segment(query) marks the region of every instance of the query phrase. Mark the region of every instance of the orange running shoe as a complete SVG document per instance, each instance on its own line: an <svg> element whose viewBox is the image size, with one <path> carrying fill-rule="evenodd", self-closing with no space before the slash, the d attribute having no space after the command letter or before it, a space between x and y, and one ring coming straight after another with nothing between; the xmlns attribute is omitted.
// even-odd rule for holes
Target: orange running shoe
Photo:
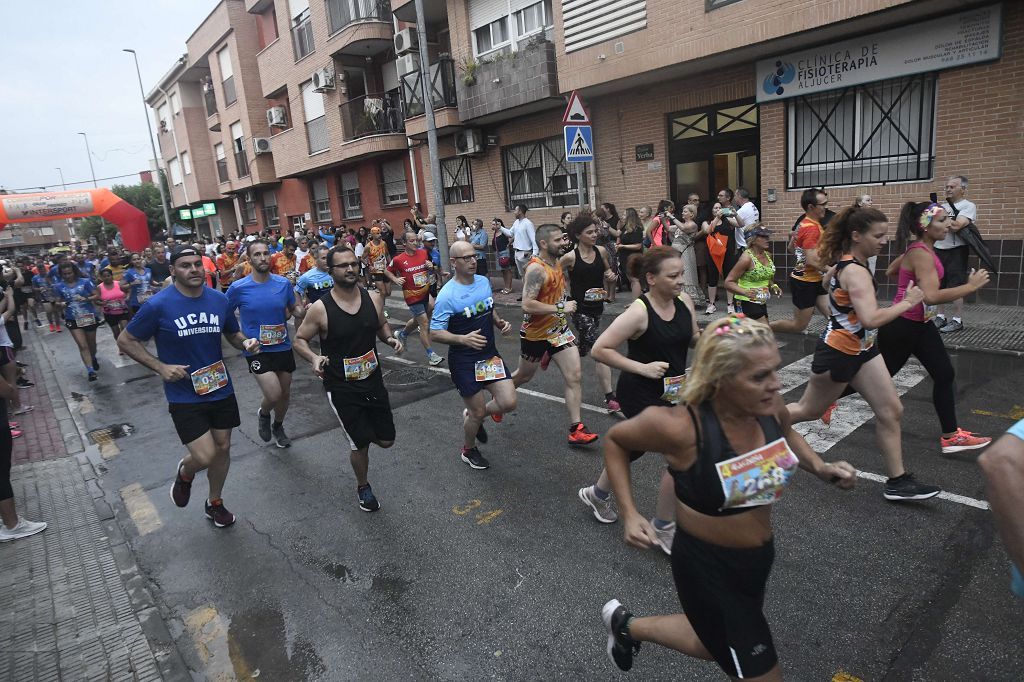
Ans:
<svg viewBox="0 0 1024 682"><path fill-rule="evenodd" d="M569 430L568 443L575 445L583 445L592 443L598 439L600 435L590 432L581 421Z"/></svg>
<svg viewBox="0 0 1024 682"><path fill-rule="evenodd" d="M826 410L819 419L826 425L830 425L832 420L833 413L837 408L837 403L833 402Z"/></svg>
<svg viewBox="0 0 1024 682"><path fill-rule="evenodd" d="M950 454L962 451L982 448L991 443L991 438L977 435L959 428L950 438L942 437L940 439L941 450L943 454Z"/></svg>

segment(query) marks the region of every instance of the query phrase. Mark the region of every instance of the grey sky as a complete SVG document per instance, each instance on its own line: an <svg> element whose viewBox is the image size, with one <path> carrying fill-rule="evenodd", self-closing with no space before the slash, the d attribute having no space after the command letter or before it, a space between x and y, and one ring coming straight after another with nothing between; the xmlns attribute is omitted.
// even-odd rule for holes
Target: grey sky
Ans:
<svg viewBox="0 0 1024 682"><path fill-rule="evenodd" d="M49 190L60 189L57 167L61 167L66 181L90 181L74 187L91 187L90 170L81 131L88 134L97 178L134 173L148 168L151 153L133 59L122 47L137 50L145 89L149 91L185 50L185 40L218 3L214 0L0 0L0 25L6 27L0 45L0 106L5 120L0 129L0 187L11 190L46 185ZM137 177L99 182L100 186L137 182Z"/></svg>

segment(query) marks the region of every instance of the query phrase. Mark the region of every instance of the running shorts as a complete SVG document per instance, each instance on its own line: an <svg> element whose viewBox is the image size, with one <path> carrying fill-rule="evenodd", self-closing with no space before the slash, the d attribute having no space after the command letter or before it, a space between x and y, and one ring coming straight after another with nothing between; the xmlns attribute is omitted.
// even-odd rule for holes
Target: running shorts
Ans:
<svg viewBox="0 0 1024 682"><path fill-rule="evenodd" d="M112 330L116 329L121 322L126 322L132 318L132 314L128 312L121 313L104 313L105 321Z"/></svg>
<svg viewBox="0 0 1024 682"><path fill-rule="evenodd" d="M627 372L620 372L616 387L616 396L621 408L622 414L628 419L635 417L649 407L667 407L671 404L661 399L662 391L660 385L655 389L656 383L660 384L660 379L655 383L638 375ZM630 462L635 461L644 455L646 451L630 451Z"/></svg>
<svg viewBox="0 0 1024 682"><path fill-rule="evenodd" d="M369 281L374 282L382 282L389 281L383 273L373 272L369 272L368 277Z"/></svg>
<svg viewBox="0 0 1024 682"><path fill-rule="evenodd" d="M65 318L65 325L67 329L79 329L85 331L95 331L100 326L101 322L99 321L91 325L83 326L78 326L74 319L69 319Z"/></svg>
<svg viewBox="0 0 1024 682"><path fill-rule="evenodd" d="M197 403L169 403L169 410L177 433L182 443L186 445L201 437L211 430L228 430L240 426L240 417L236 398L233 394L227 398L216 401Z"/></svg>
<svg viewBox="0 0 1024 682"><path fill-rule="evenodd" d="M547 340L529 340L521 337L521 357L526 360L532 362L539 362L546 352L550 357L566 349L576 346L576 340L557 347Z"/></svg>
<svg viewBox="0 0 1024 682"><path fill-rule="evenodd" d="M815 307L818 296L823 296L827 293L820 282L807 282L800 280L790 278L789 283L794 307L799 310L803 310Z"/></svg>
<svg viewBox="0 0 1024 682"><path fill-rule="evenodd" d="M764 675L776 665L778 660L771 634L763 609L766 585L774 559L774 540L756 548L730 548L704 542L677 528L672 547L671 561L674 578L681 605L699 639L723 671L730 676L743 679Z"/></svg>
<svg viewBox="0 0 1024 682"><path fill-rule="evenodd" d="M293 351L290 349L284 351L268 352L262 352L246 358L249 367L249 371L254 374L261 374L269 372L286 372L291 373L295 371L296 365Z"/></svg>
<svg viewBox="0 0 1024 682"><path fill-rule="evenodd" d="M968 247L964 245L950 249L934 249L944 269L944 275L940 282L940 289L952 288L966 284L968 280Z"/></svg>
<svg viewBox="0 0 1024 682"><path fill-rule="evenodd" d="M601 315L593 315L577 311L571 314L571 318L577 332L577 344L580 356L584 357L589 353L600 334Z"/></svg>
<svg viewBox="0 0 1024 682"><path fill-rule="evenodd" d="M394 441L396 434L388 393L382 388L378 394L337 389L327 392L328 401L339 420L345 437L353 451L365 448L375 441Z"/></svg>
<svg viewBox="0 0 1024 682"><path fill-rule="evenodd" d="M822 374L828 371L833 382L847 385L856 375L861 367L879 354L879 349L877 343L867 350L855 355L846 354L827 345L823 340L819 338L814 353L811 368L812 374Z"/></svg>
<svg viewBox="0 0 1024 682"><path fill-rule="evenodd" d="M461 397L469 398L482 390L487 386L499 381L510 380L513 370L503 359L505 377L478 381L476 374L476 362L454 359L449 355L450 374L452 381ZM496 356L500 359L500 355Z"/></svg>
<svg viewBox="0 0 1024 682"><path fill-rule="evenodd" d="M407 303L408 308L414 317L427 314L427 300L417 302L413 303Z"/></svg>

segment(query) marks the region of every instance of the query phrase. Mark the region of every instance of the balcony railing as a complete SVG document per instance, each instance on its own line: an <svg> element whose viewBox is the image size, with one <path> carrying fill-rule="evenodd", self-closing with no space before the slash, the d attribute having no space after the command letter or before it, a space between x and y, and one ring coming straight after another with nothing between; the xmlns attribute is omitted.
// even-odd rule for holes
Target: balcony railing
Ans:
<svg viewBox="0 0 1024 682"><path fill-rule="evenodd" d="M216 165L217 169L218 179L220 183L228 182L229 178L227 160L223 158L216 160Z"/></svg>
<svg viewBox="0 0 1024 682"><path fill-rule="evenodd" d="M372 135L404 132L405 127L400 94L398 89L387 93L376 93L353 99L341 105L340 110L346 139L355 139Z"/></svg>
<svg viewBox="0 0 1024 682"><path fill-rule="evenodd" d="M211 87L205 90L204 97L206 112L208 117L217 113L216 97L213 88Z"/></svg>
<svg viewBox="0 0 1024 682"><path fill-rule="evenodd" d="M295 60L298 61L312 52L315 48L311 18L307 9L306 16L293 26L291 30L294 48Z"/></svg>
<svg viewBox="0 0 1024 682"><path fill-rule="evenodd" d="M309 153L311 154L328 149L329 145L329 137L328 133L326 115L324 115L306 122L306 129L309 148Z"/></svg>
<svg viewBox="0 0 1024 682"><path fill-rule="evenodd" d="M238 100L233 76L230 76L222 82L222 85L224 90L225 102L225 106L229 106Z"/></svg>
<svg viewBox="0 0 1024 682"><path fill-rule="evenodd" d="M455 81L455 63L450 57L443 57L429 66L430 75L432 102L435 109L457 106L457 101ZM401 91L405 117L410 118L421 115L425 111L423 101L423 91L421 87L421 74L418 70L401 76L402 84Z"/></svg>
<svg viewBox="0 0 1024 682"><path fill-rule="evenodd" d="M250 173L246 150L242 149L234 152L237 174L239 178L249 177Z"/></svg>
<svg viewBox="0 0 1024 682"><path fill-rule="evenodd" d="M330 33L334 33L355 22L368 20L391 21L391 8L389 0L327 0L327 5Z"/></svg>

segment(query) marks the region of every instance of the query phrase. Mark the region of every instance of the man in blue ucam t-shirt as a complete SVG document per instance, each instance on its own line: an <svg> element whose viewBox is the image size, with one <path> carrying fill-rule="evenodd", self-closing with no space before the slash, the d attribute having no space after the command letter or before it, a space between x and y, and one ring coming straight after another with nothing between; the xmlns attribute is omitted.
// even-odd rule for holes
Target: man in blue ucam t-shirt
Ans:
<svg viewBox="0 0 1024 682"><path fill-rule="evenodd" d="M297 305L292 285L288 279L270 272L271 265L269 245L265 240L259 239L246 244L246 253L252 268L251 274L232 283L226 293L230 314L239 311L242 331L245 336L259 339L259 348L254 352L245 352L250 371L255 377L263 396L258 412L258 434L263 442L270 442L272 435L278 448L290 448L291 442L284 430L283 422L289 405L292 376L296 366L287 324L288 316L303 317L304 307Z"/></svg>
<svg viewBox="0 0 1024 682"><path fill-rule="evenodd" d="M170 495L177 506L184 507L189 503L192 481L199 471L208 470L210 496L205 505L205 514L219 529L233 524L236 517L224 507L221 496L230 461L231 430L241 423L230 377L225 366L221 346L221 334L235 347L246 352L256 352L260 341L242 334L225 295L205 286L206 278L201 252L188 245L176 248L170 260L173 284L147 300L118 339L119 348L136 361L158 373L163 380L170 413L177 432L188 453L178 464ZM148 352L142 342L155 338L157 357Z"/></svg>
<svg viewBox="0 0 1024 682"><path fill-rule="evenodd" d="M487 436L482 423L489 414L497 423L505 413L516 408L516 391L511 379L512 370L505 364L495 346L494 327L506 335L512 325L499 317L494 307L493 295L488 278L476 275L477 261L474 247L467 241L453 243L449 252L456 276L441 288L436 300L430 325L431 339L449 346L448 361L452 380L464 401L464 442L460 458L473 469L487 469L489 464L476 447L476 440L486 443ZM491 393L492 400L485 401L484 388Z"/></svg>

